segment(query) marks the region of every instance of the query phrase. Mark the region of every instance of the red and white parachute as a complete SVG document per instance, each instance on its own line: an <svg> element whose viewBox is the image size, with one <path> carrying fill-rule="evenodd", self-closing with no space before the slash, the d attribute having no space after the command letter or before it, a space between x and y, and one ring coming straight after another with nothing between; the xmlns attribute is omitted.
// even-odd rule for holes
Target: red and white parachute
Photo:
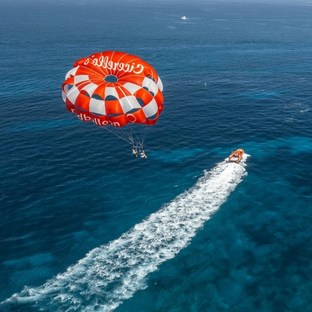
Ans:
<svg viewBox="0 0 312 312"><path fill-rule="evenodd" d="M74 63L74 68L67 73L62 88L62 96L67 109L76 115L81 121L92 121L99 126L106 126L105 128L121 138L132 144L137 143L143 144L144 136L146 129L145 125L154 125L163 109L163 97L162 92L163 86L161 81L153 67L138 57L123 52L111 51L106 51L101 53L95 53L88 57L80 59ZM142 129L134 131L134 124L144 128ZM133 136L140 133L138 138Z"/></svg>

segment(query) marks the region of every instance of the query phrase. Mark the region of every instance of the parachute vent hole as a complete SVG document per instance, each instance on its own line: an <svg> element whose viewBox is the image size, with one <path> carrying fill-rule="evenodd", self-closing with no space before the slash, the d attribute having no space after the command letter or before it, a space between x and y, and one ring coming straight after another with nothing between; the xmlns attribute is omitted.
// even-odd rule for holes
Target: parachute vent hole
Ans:
<svg viewBox="0 0 312 312"><path fill-rule="evenodd" d="M99 95L97 94L93 94L92 97L93 99L102 100L103 102L103 98Z"/></svg>
<svg viewBox="0 0 312 312"><path fill-rule="evenodd" d="M148 87L143 87L143 89L147 90L154 98L154 93L147 88Z"/></svg>
<svg viewBox="0 0 312 312"><path fill-rule="evenodd" d="M88 113L88 110L82 108L77 105L76 106L80 111Z"/></svg>
<svg viewBox="0 0 312 312"><path fill-rule="evenodd" d="M83 90L82 89L81 94L82 94L90 98L90 96L87 91Z"/></svg>
<svg viewBox="0 0 312 312"><path fill-rule="evenodd" d="M142 108L144 104L144 101L140 98L136 98L137 102L139 103Z"/></svg>
<svg viewBox="0 0 312 312"><path fill-rule="evenodd" d="M68 85L68 90L72 89L73 85L71 84Z"/></svg>
<svg viewBox="0 0 312 312"><path fill-rule="evenodd" d="M157 118L157 114L155 114L151 116L146 119L153 120Z"/></svg>
<svg viewBox="0 0 312 312"><path fill-rule="evenodd" d="M105 101L113 101L118 100L116 97L112 95L108 95L105 99Z"/></svg>
<svg viewBox="0 0 312 312"><path fill-rule="evenodd" d="M121 114L109 114L106 116L113 117L117 117L123 115Z"/></svg>
<svg viewBox="0 0 312 312"><path fill-rule="evenodd" d="M148 78L155 82L156 84L156 80L154 79L149 75L145 77Z"/></svg>
<svg viewBox="0 0 312 312"><path fill-rule="evenodd" d="M118 81L118 78L116 76L112 75L109 75L104 78L105 81L110 83L114 83Z"/></svg>
<svg viewBox="0 0 312 312"><path fill-rule="evenodd" d="M97 112L92 112L93 115L101 117L106 116L104 114L96 113Z"/></svg>
<svg viewBox="0 0 312 312"><path fill-rule="evenodd" d="M133 108L133 109L127 112L127 114L131 114L136 112L141 109L139 108Z"/></svg>

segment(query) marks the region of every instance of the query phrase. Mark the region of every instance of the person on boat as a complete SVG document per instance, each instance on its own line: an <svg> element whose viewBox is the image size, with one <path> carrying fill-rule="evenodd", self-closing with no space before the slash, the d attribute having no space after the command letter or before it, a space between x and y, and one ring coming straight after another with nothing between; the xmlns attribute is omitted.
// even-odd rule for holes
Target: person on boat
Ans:
<svg viewBox="0 0 312 312"><path fill-rule="evenodd" d="M140 157L143 158L147 158L146 154L145 153L143 149L141 153L140 152Z"/></svg>

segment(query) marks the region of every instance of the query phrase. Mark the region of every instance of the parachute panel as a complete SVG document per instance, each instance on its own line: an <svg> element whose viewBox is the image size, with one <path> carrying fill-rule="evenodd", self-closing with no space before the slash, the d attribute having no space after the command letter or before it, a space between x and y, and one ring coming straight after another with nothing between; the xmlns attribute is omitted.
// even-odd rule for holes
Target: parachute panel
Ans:
<svg viewBox="0 0 312 312"><path fill-rule="evenodd" d="M153 98L153 100L145 106L144 105L143 110L144 112L146 117L148 118L153 116L157 114L158 110L158 107L156 102Z"/></svg>
<svg viewBox="0 0 312 312"><path fill-rule="evenodd" d="M140 105L134 96L131 95L131 96L124 97L120 99L120 102L123 109L124 113L127 113L134 109L140 109L141 107Z"/></svg>
<svg viewBox="0 0 312 312"><path fill-rule="evenodd" d="M91 98L90 102L89 111L94 114L104 116L106 115L105 104L103 100L99 100L97 99Z"/></svg>

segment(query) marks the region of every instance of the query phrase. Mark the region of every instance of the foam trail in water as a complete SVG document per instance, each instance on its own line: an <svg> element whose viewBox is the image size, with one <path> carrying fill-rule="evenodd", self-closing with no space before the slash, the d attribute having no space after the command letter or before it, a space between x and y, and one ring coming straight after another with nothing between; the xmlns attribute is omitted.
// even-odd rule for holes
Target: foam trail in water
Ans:
<svg viewBox="0 0 312 312"><path fill-rule="evenodd" d="M25 287L21 293L14 295L2 303L2 305L35 305L41 311L111 311L118 307L125 299L129 298L137 291L146 287L145 280L146 276L157 269L160 264L176 255L181 249L186 247L192 238L203 225L219 208L227 199L230 194L240 182L246 173L244 162L248 156L244 155L244 160L242 164L223 162L202 176L192 188L181 194L157 212L152 214L142 222L124 234L118 239L108 244L94 249L76 264L68 268L66 272L58 275L40 287L36 288Z"/></svg>

